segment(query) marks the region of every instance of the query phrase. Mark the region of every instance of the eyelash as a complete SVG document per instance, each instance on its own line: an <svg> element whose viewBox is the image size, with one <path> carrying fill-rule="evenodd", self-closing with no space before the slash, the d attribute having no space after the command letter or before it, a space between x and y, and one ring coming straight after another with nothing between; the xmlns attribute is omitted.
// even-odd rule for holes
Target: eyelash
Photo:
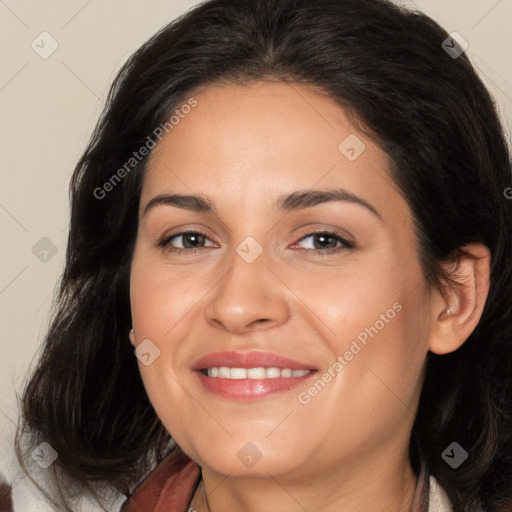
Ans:
<svg viewBox="0 0 512 512"><path fill-rule="evenodd" d="M298 240L297 243L315 235L325 235L342 243L342 246L337 248L324 250L320 249L300 249L307 254L313 252L315 256L325 256L335 254L347 249L351 249L355 248L355 244L346 240L336 231L315 231L305 235ZM158 246L166 248L166 250L178 255L184 252L195 253L204 247L182 248L171 247L170 243L172 239L188 234L199 235L208 238L207 235L199 231L189 230L191 231L183 231L164 238L158 242Z"/></svg>

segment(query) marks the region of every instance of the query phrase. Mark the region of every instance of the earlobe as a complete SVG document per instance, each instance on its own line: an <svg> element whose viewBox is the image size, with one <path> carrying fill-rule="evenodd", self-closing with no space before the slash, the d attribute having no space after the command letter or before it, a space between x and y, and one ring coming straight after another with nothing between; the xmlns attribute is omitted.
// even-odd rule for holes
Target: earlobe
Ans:
<svg viewBox="0 0 512 512"><path fill-rule="evenodd" d="M132 345L135 346L135 337L133 327L129 332L129 338Z"/></svg>
<svg viewBox="0 0 512 512"><path fill-rule="evenodd" d="M429 351L441 355L455 351L466 341L476 327L482 315L489 290L490 282L490 262L491 258L489 249L482 244L477 243L465 245L452 275L454 282L450 284L445 297L436 292L431 304L432 310L432 321L429 342Z"/></svg>

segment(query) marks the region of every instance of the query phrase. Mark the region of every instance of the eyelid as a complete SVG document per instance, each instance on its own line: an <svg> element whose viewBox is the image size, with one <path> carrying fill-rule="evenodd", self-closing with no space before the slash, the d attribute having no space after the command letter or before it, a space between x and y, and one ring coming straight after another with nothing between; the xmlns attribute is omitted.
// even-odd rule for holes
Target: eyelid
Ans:
<svg viewBox="0 0 512 512"><path fill-rule="evenodd" d="M326 227L314 228L308 227L304 229L304 234L300 235L297 241L303 240L303 239L315 234L325 234L338 237L344 241L349 244L355 245L355 241L353 236L346 231L332 226L324 226Z"/></svg>
<svg viewBox="0 0 512 512"><path fill-rule="evenodd" d="M195 233L200 234L206 237L211 238L209 234L210 230L202 225L200 224L191 224L187 223L187 224L178 225L171 229L164 230L162 235L155 234L159 244L162 240L166 240L176 236L185 234L190 233Z"/></svg>
<svg viewBox="0 0 512 512"><path fill-rule="evenodd" d="M197 229L190 228L192 229L186 229L162 236L157 243L158 246L165 246L169 245L170 241L175 238L189 234L194 234L202 236L206 238L207 240L212 241L208 235L201 230ZM175 248L178 250L194 250L192 249L187 249Z"/></svg>

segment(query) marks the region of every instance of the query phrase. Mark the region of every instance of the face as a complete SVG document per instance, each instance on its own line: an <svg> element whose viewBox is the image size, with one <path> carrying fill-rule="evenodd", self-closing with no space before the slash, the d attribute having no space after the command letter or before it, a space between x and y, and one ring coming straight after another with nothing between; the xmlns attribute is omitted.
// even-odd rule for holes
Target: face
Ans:
<svg viewBox="0 0 512 512"><path fill-rule="evenodd" d="M340 106L304 86L262 82L244 86L228 85L211 86L192 95L198 104L165 135L152 153L142 189L137 238L131 270L130 289L135 342L140 354L139 367L151 403L170 434L187 454L204 468L223 474L298 477L385 458L390 452L405 454L419 394L425 357L428 349L428 290L420 267L411 212L389 175L387 154L352 125ZM172 199L173 195L200 196L204 203Z"/></svg>

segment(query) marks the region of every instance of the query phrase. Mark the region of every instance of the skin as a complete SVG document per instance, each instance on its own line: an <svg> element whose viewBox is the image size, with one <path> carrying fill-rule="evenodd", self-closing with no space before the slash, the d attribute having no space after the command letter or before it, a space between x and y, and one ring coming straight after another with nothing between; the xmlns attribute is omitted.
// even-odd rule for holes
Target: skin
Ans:
<svg viewBox="0 0 512 512"><path fill-rule="evenodd" d="M316 511L409 511L417 481L408 461L407 449L424 373L426 352L446 353L458 349L478 323L488 291L490 254L480 243L465 248L479 259L463 258L459 261L460 285L443 294L428 288L420 266L411 211L389 175L387 154L352 125L341 107L308 87L277 82L260 82L249 85L214 85L196 91L197 106L168 133L152 152L142 191L136 244L132 263L130 287L135 346L149 338L161 352L149 366L138 364L150 401L168 431L185 452L201 466L203 479L191 505L197 510L265 512ZM373 325L395 302L403 307L308 404L301 404L296 397L317 379L289 391L248 402L225 399L204 390L190 368L199 357L220 350L266 350L310 364L321 374L349 349L358 334ZM272 204L279 196L298 190L344 188L368 202L379 212L381 219L358 203L330 202L284 214L273 211ZM161 204L142 214L150 199L163 193L204 194L216 204L216 215ZM356 246L321 257L325 244L309 233L335 229ZM200 240L177 236L169 244L177 248L200 246L200 251L177 254L157 245L160 239L188 229L198 229L208 237ZM355 134L367 148L352 162L337 148L349 134ZM264 252L249 264L235 250L248 235L256 239ZM258 447L262 459L248 469L236 455L249 441ZM327 249L343 245L336 239L327 239Z"/></svg>

